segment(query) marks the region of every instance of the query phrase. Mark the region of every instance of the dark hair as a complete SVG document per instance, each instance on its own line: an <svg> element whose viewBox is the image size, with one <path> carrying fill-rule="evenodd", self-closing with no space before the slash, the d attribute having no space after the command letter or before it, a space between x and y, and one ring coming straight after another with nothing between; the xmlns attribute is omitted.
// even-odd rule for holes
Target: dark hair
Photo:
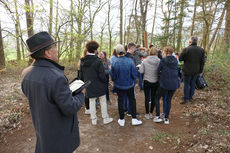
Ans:
<svg viewBox="0 0 230 153"><path fill-rule="evenodd" d="M137 46L132 42L130 42L127 46L128 50L129 49L134 46L135 47Z"/></svg>
<svg viewBox="0 0 230 153"><path fill-rule="evenodd" d="M190 43L194 44L197 44L198 38L197 36L191 36L191 38L190 38L192 42Z"/></svg>
<svg viewBox="0 0 230 153"><path fill-rule="evenodd" d="M126 44L125 47L124 46L126 53L128 49L127 45Z"/></svg>
<svg viewBox="0 0 230 153"><path fill-rule="evenodd" d="M117 57L118 57L116 49L114 49L112 55L116 56Z"/></svg>
<svg viewBox="0 0 230 153"><path fill-rule="evenodd" d="M98 49L99 45L96 41L92 40L90 41L88 41L85 46L88 52L90 53L94 53L94 51Z"/></svg>
<svg viewBox="0 0 230 153"><path fill-rule="evenodd" d="M52 45L49 46L44 48L32 54L31 57L34 59L44 58L45 52L45 51L50 49L51 47L52 49Z"/></svg>
<svg viewBox="0 0 230 153"><path fill-rule="evenodd" d="M140 45L136 45L136 48L140 48Z"/></svg>
<svg viewBox="0 0 230 153"><path fill-rule="evenodd" d="M152 45L149 45L149 48L151 48L155 45L150 44Z"/></svg>

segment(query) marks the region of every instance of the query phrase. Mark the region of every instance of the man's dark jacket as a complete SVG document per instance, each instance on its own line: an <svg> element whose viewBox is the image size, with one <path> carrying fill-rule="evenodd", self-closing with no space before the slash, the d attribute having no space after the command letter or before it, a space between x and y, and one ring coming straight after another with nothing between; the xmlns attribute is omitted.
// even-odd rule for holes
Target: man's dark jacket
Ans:
<svg viewBox="0 0 230 153"><path fill-rule="evenodd" d="M106 78L104 66L102 60L95 55L87 55L81 59L80 70L80 79L84 81L88 81L89 79L91 82L91 83L86 89L86 94L88 98L93 98L102 96L106 94Z"/></svg>
<svg viewBox="0 0 230 153"><path fill-rule="evenodd" d="M71 153L79 146L80 142L77 112L82 106L84 97L83 93L78 94L73 97L71 92L69 86L67 79L64 74L64 67L63 67L52 61L45 59L38 59L31 66L27 68L23 71L22 90L24 94L25 94L29 101L30 109L35 130L37 139L35 153Z"/></svg>
<svg viewBox="0 0 230 153"><path fill-rule="evenodd" d="M184 61L183 70L184 75L194 75L200 73L202 73L204 65L204 49L200 47L199 47L195 44L193 44L188 47L183 49L183 50L179 58L180 61Z"/></svg>

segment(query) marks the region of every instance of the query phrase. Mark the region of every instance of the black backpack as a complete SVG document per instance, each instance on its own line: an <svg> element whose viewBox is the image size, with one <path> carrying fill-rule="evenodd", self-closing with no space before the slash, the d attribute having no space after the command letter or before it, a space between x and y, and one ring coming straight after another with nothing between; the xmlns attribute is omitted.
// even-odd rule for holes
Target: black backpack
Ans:
<svg viewBox="0 0 230 153"><path fill-rule="evenodd" d="M197 90L202 89L206 87L208 87L208 85L206 81L205 80L203 75L199 75L197 78L196 82L196 86L195 87Z"/></svg>

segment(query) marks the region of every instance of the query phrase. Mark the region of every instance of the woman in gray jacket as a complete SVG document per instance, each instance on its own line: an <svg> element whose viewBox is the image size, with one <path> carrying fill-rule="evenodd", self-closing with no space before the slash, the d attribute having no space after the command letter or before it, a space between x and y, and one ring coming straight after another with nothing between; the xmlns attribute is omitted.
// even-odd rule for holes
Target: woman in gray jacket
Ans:
<svg viewBox="0 0 230 153"><path fill-rule="evenodd" d="M152 118L152 115L155 104L155 97L158 86L158 72L157 72L160 61L160 60L157 55L157 49L153 47L150 50L149 55L142 63L140 68L139 71L139 72L144 74L144 79L143 77L144 83L144 87L145 101L145 105L146 113L145 118L148 119ZM149 97L151 94L151 106L149 111Z"/></svg>

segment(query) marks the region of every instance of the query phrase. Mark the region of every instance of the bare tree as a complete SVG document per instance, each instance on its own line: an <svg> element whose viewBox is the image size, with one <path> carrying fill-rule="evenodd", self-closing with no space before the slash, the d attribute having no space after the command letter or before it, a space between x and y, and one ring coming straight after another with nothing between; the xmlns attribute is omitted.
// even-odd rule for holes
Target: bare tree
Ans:
<svg viewBox="0 0 230 153"><path fill-rule="evenodd" d="M193 36L195 24L196 15L197 3L198 5L198 0L195 0L194 8L192 22L191 31L190 36Z"/></svg>
<svg viewBox="0 0 230 153"><path fill-rule="evenodd" d="M184 11L184 9L186 1L184 0L182 0L180 4L180 8L179 21L178 33L177 40L177 46L176 51L179 52L181 48L181 38L183 26Z"/></svg>
<svg viewBox="0 0 230 153"><path fill-rule="evenodd" d="M120 44L124 43L123 42L123 0L120 0Z"/></svg>
<svg viewBox="0 0 230 153"><path fill-rule="evenodd" d="M225 24L224 39L224 52L228 52L230 47L230 0L227 0L226 3L226 11Z"/></svg>
<svg viewBox="0 0 230 153"><path fill-rule="evenodd" d="M1 21L0 24L0 70L5 68L5 58L4 54L3 41L2 32L1 25Z"/></svg>
<svg viewBox="0 0 230 153"><path fill-rule="evenodd" d="M151 35L150 39L151 37L151 45L153 42L153 38L155 26L156 16L157 4L157 0L155 0L155 4L154 2L155 7L154 12L153 23L152 28Z"/></svg>
<svg viewBox="0 0 230 153"><path fill-rule="evenodd" d="M146 0L140 0L140 4L141 16L141 21L142 35L142 42L143 46L148 47L147 44L147 38L145 37L146 27L146 21L147 23L146 18L147 14L148 2L150 1Z"/></svg>
<svg viewBox="0 0 230 153"><path fill-rule="evenodd" d="M53 0L50 0L50 10L49 23L49 27L48 31L51 36L52 34L52 29L53 15Z"/></svg>
<svg viewBox="0 0 230 153"><path fill-rule="evenodd" d="M33 11L34 13L33 9L34 11L33 6L33 1L31 0L25 0L25 5L26 17L27 27L28 37L32 37L30 36L34 35L33 24L33 19L34 21L33 16Z"/></svg>

